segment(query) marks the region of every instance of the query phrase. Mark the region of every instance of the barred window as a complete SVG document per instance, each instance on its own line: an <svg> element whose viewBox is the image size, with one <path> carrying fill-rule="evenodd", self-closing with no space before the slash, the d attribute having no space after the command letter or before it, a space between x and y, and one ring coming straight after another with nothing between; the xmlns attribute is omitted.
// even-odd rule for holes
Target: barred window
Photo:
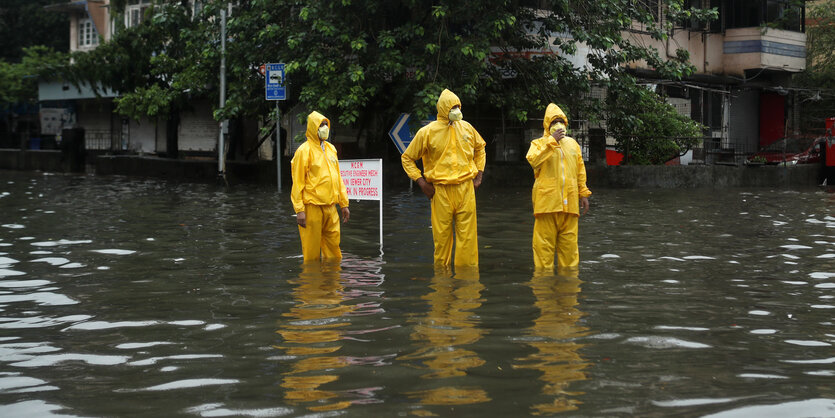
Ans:
<svg viewBox="0 0 835 418"><path fill-rule="evenodd" d="M143 19L146 11L150 6L151 0L129 0L125 10L125 27L133 27L139 25Z"/></svg>

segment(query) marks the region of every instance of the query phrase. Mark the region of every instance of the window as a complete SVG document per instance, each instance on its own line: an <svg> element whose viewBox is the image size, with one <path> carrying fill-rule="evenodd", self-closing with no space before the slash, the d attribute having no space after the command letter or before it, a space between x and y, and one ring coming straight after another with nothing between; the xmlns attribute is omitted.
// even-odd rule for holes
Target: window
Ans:
<svg viewBox="0 0 835 418"><path fill-rule="evenodd" d="M758 27L763 24L768 24L782 29L794 31L802 31L802 18L805 6L801 3L788 0L734 0L730 2L726 24L728 28Z"/></svg>
<svg viewBox="0 0 835 418"><path fill-rule="evenodd" d="M128 3L125 9L125 27L133 27L139 25L143 19L146 11L150 6L151 0L128 0Z"/></svg>
<svg viewBox="0 0 835 418"><path fill-rule="evenodd" d="M98 44L98 34L92 20L89 17L84 19L80 19L78 23L78 47L92 47Z"/></svg>
<svg viewBox="0 0 835 418"><path fill-rule="evenodd" d="M731 1L730 7L728 11L728 18L726 22L727 28L758 27L762 19L762 0L739 0L737 1Z"/></svg>
<svg viewBox="0 0 835 418"><path fill-rule="evenodd" d="M789 0L766 0L766 22L774 24L778 27L786 30L797 31L801 31L801 25L802 9L796 5L791 4Z"/></svg>
<svg viewBox="0 0 835 418"><path fill-rule="evenodd" d="M193 1L192 18L198 17L197 16L202 12L203 8L203 3L205 3L201 0L195 0Z"/></svg>

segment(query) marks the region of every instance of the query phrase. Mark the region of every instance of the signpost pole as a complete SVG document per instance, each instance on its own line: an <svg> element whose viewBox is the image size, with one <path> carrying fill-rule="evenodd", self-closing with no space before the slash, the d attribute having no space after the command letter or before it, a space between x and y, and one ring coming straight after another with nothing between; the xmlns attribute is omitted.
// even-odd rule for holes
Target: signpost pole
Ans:
<svg viewBox="0 0 835 418"><path fill-rule="evenodd" d="M280 113L279 102L275 100L276 106L276 155L277 177L277 189L280 194L282 191L281 164L282 152L280 139Z"/></svg>
<svg viewBox="0 0 835 418"><path fill-rule="evenodd" d="M381 183L379 195L379 231L380 249L381 257L383 254L383 188ZM378 159L379 163L380 171L382 172L383 163L382 165L382 159Z"/></svg>
<svg viewBox="0 0 835 418"><path fill-rule="evenodd" d="M265 99L276 101L276 157L277 189L279 193L282 191L281 170L281 159L282 155L281 142L280 110L278 101L286 100L285 73L285 63L270 63L264 65L265 85Z"/></svg>
<svg viewBox="0 0 835 418"><path fill-rule="evenodd" d="M225 54L226 44L226 9L221 7L221 52L220 75L220 109L223 109L225 105L226 81L226 58ZM225 179L225 144L224 131L225 125L223 120L220 127L218 141L218 174Z"/></svg>

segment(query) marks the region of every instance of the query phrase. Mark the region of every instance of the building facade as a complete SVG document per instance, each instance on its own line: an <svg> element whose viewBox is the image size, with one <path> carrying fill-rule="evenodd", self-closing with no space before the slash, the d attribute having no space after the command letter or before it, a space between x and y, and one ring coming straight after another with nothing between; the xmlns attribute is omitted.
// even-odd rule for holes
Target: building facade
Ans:
<svg viewBox="0 0 835 418"><path fill-rule="evenodd" d="M732 161L738 163L758 149L784 136L800 133L797 96L791 91L791 76L806 69L806 38L804 23L805 5L788 0L689 0L690 7L715 8L718 12L718 19L706 23L693 20L676 22L665 41L653 40L645 30L637 25L625 35L633 41L656 47L662 56L673 57L677 48L689 51L691 64L696 68L695 74L681 81L659 79L644 62L633 63L630 67L646 83L652 85L684 114L707 127L705 148L707 160L711 152L732 156ZM638 0L635 5L651 10L659 20L667 19L665 11L658 0Z"/></svg>
<svg viewBox="0 0 835 418"><path fill-rule="evenodd" d="M212 117L213 108L208 101L196 100L192 111L181 114L177 132L177 150L167 149L173 143L167 140L169 133L165 120L143 118L138 120L121 116L115 112L114 99L119 96L119 92L99 89L98 95L88 86L75 87L64 80L41 81L39 88L39 101L41 105L41 135L46 136L54 135L60 143L61 129L71 127L85 128L85 148L90 151L134 153L156 155L207 155L216 153L220 126ZM65 13L70 20L70 52L94 50L100 43L108 42L118 30L139 25L148 15L152 0L127 0L123 13L113 15L110 0L77 0L46 7L51 11Z"/></svg>

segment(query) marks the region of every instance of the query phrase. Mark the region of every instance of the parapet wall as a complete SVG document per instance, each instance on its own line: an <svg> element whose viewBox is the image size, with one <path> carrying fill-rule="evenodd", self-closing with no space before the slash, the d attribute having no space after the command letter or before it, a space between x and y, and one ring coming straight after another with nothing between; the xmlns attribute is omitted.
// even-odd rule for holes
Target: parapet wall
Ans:
<svg viewBox="0 0 835 418"><path fill-rule="evenodd" d="M717 188L740 187L812 187L821 183L822 168L818 165L810 164L795 166L734 166L712 165L668 166L587 166L587 185L591 188ZM512 165L496 166L487 165L485 185L492 186L532 186L534 180L532 169L527 166Z"/></svg>
<svg viewBox="0 0 835 418"><path fill-rule="evenodd" d="M753 166L696 165L684 166L622 166L588 167L588 184L616 188L717 188L740 187L809 187L819 185L822 180L821 174L822 168L818 165L811 164L795 166Z"/></svg>
<svg viewBox="0 0 835 418"><path fill-rule="evenodd" d="M587 165L587 183L590 188L717 188L742 187L779 187L792 188L813 187L822 183L822 166L815 164L794 166L754 166L695 165L683 166L607 166ZM198 182L215 181L217 177L217 162L213 160L182 160L143 156L123 155L114 156L108 155L88 159L87 171L102 175L120 175L162 178L175 181ZM68 164L68 159L59 150L41 151L2 149L0 153L0 169L52 171L73 171ZM484 187L532 187L534 180L532 169L526 164L488 163L484 180ZM228 175L231 182L239 183L276 184L275 164L269 160L255 163L227 162ZM398 161L384 163L384 179L386 187L408 187L408 179ZM282 164L282 183L290 186L289 163L285 158Z"/></svg>

